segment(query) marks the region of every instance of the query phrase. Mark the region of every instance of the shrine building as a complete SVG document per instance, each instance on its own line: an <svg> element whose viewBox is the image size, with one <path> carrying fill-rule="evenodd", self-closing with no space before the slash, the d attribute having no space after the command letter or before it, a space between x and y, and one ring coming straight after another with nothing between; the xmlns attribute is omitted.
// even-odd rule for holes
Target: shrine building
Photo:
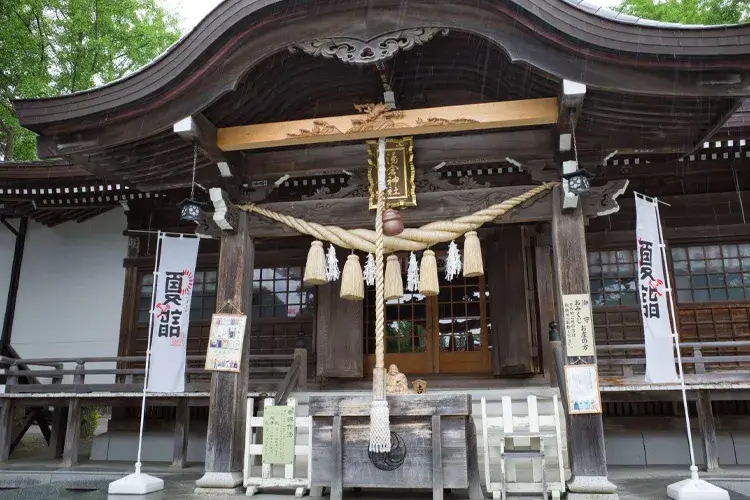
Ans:
<svg viewBox="0 0 750 500"><path fill-rule="evenodd" d="M742 429L750 411L750 223L750 25L715 27L683 26L639 19L576 0L333 1L225 0L157 60L120 80L74 95L14 102L21 124L38 135L38 161L0 163L0 294L4 318L1 347L5 358L61 360L71 370L77 358L111 358L84 380L111 394L101 405L113 408L108 433L95 439L91 460L131 460L132 451L114 451L137 432L140 399L118 397L118 386L138 384L147 344L158 231L200 236L189 329L187 391L197 394L188 407L167 399L148 408L147 431L156 436L145 460L172 460L172 428L175 418L189 418L191 433L181 454L212 472L231 475L241 464L245 394L275 393L297 349L307 351L296 394L369 393L376 360L375 287L365 284L363 301L341 299L340 281L310 287L302 282L313 237L258 212L255 208L340 230L373 229L378 139L387 139L388 195L408 228L457 219L506 202L508 210L476 230L485 264L482 275L447 279L449 241L434 243L439 287L433 296L410 290L386 302L385 367L395 364L410 382L423 380L428 393L460 391L497 399L504 394L560 394L552 340L567 340L561 308L564 295L590 295L593 317L592 355L564 360L598 366L602 414L569 415L564 423L571 475L606 479L609 465L685 464L684 420L678 386L655 388L644 381L645 360L636 239L635 192L659 199L676 320L695 417L698 443L705 440L703 466L750 464L750 433ZM237 375L201 373L213 314L229 306L248 315L248 361ZM353 251L364 267L368 253L337 247L341 268ZM411 251L397 251L405 284ZM624 443L646 451L614 453Z"/></svg>

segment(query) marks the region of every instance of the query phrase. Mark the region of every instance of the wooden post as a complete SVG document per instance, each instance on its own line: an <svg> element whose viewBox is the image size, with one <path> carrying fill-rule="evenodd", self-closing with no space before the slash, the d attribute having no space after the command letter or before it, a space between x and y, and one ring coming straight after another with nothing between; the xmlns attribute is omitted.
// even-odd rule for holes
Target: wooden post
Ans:
<svg viewBox="0 0 750 500"><path fill-rule="evenodd" d="M707 390L698 390L697 409L699 424L699 429L703 440L704 448L704 461L707 471L715 471L720 469L718 443L716 433L715 422L712 407L710 392Z"/></svg>
<svg viewBox="0 0 750 500"><path fill-rule="evenodd" d="M557 377L553 352L548 333L548 325L556 320L554 272L552 262L552 245L535 245L536 280L539 311L543 362L545 376L549 378L551 387L557 387Z"/></svg>
<svg viewBox="0 0 750 500"><path fill-rule="evenodd" d="M443 492L444 488L443 477L443 470L441 438L441 416L438 414L432 416L431 430L432 438L432 477L433 491L432 496L433 500L443 500Z"/></svg>
<svg viewBox="0 0 750 500"><path fill-rule="evenodd" d="M478 455L477 435L475 422L472 416L467 416L466 421L467 460L469 491L468 490L470 500L484 500L485 496L482 489Z"/></svg>
<svg viewBox="0 0 750 500"><path fill-rule="evenodd" d="M234 489L242 485L242 474L249 368L248 362L251 326L252 280L254 261L254 242L248 232L248 214L241 211L236 217L235 227L222 231L217 296L217 311L232 313L242 312L247 318L240 373L230 373L214 372L211 378L209 415L204 476L195 482L199 489Z"/></svg>
<svg viewBox="0 0 750 500"><path fill-rule="evenodd" d="M294 350L294 358L300 358L300 363L297 382L297 390L301 391L303 392L307 390L308 364L307 357L307 349L303 348L298 348Z"/></svg>
<svg viewBox="0 0 750 500"><path fill-rule="evenodd" d="M343 439L343 428L341 415L333 415L331 444L332 448L331 479L331 483L330 500L342 500L343 496L343 471L344 465L343 448L344 444Z"/></svg>
<svg viewBox="0 0 750 500"><path fill-rule="evenodd" d="M173 452L173 460L170 468L179 469L184 469L187 465L187 455L189 432L189 424L190 415L188 398L180 398L176 406L174 433Z"/></svg>
<svg viewBox="0 0 750 500"><path fill-rule="evenodd" d="M0 404L0 463L5 462L9 459L11 446L13 439L13 399L4 399Z"/></svg>
<svg viewBox="0 0 750 500"><path fill-rule="evenodd" d="M68 468L72 467L78 464L79 456L80 432L81 428L81 400L78 398L72 398L69 405L63 456L63 461L62 466Z"/></svg>
<svg viewBox="0 0 750 500"><path fill-rule="evenodd" d="M568 446L570 450L572 477L568 483L569 499L578 500L592 498L591 494L597 494L597 500L616 499L616 486L607 479L607 472L602 414L569 415L567 432ZM558 310L558 319L562 316L559 311L563 304L562 296L569 294L590 294L586 245L582 209L580 203L575 210L563 212L562 190L557 186L554 190L552 236ZM577 358L583 363L596 364L596 356ZM565 345L564 322L559 320L563 349ZM570 362L565 353L564 359L566 363Z"/></svg>

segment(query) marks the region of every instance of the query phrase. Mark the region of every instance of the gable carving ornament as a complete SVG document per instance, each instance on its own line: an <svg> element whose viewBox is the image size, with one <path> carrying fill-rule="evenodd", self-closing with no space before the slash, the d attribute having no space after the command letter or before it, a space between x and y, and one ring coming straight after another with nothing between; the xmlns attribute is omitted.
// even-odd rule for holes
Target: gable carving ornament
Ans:
<svg viewBox="0 0 750 500"><path fill-rule="evenodd" d="M447 35L449 31L447 28L411 28L384 34L367 41L353 38L325 38L309 40L298 43L289 47L289 52L294 53L300 51L312 56L330 59L336 58L345 63L360 65L371 64L387 60L395 56L400 50L407 51L418 45L422 45L438 35Z"/></svg>

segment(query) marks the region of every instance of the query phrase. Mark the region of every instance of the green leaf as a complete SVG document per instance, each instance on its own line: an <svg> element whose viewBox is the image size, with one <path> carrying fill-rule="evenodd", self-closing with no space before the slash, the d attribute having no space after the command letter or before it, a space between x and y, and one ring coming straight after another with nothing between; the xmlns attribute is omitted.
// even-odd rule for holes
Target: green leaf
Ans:
<svg viewBox="0 0 750 500"><path fill-rule="evenodd" d="M0 1L0 158L22 160L36 159L36 136L20 126L12 111L11 100L18 98L44 98L86 90L122 77L147 64L166 50L180 35L178 17L164 10L155 0L17 0L13 1Z"/></svg>

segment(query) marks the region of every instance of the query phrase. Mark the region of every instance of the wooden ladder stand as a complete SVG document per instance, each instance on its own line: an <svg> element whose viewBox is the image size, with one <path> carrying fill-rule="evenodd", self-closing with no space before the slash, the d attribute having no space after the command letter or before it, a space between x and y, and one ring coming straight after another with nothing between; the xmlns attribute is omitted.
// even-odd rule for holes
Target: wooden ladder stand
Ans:
<svg viewBox="0 0 750 500"><path fill-rule="evenodd" d="M551 401L554 407L553 416L539 416L537 396L529 395L526 400L528 417L513 415L513 400L507 396L502 397L503 417L488 417L487 412L487 405L485 397L481 401L484 453L484 463L487 489L491 491L495 500L506 500L509 493L518 494L540 493L545 500L551 492L552 499L558 499L565 490L565 482L561 431L557 395L553 396ZM499 431L501 483L491 481L491 467L492 459L490 454L491 442L490 435L492 431ZM546 462L547 452L545 445L555 441L560 481L549 482L547 477ZM517 482L515 465L512 461L521 459L533 461L533 482Z"/></svg>

